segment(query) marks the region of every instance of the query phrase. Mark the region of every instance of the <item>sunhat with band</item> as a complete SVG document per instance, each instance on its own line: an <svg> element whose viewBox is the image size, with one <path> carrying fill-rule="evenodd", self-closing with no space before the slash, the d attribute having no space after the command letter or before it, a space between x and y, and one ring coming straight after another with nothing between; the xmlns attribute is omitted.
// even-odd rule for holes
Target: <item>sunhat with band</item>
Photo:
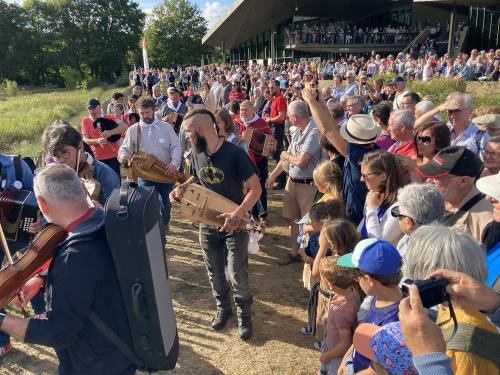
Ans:
<svg viewBox="0 0 500 375"><path fill-rule="evenodd" d="M381 129L379 125L375 123L372 117L368 115L360 114L351 116L345 126L342 126L340 129L341 136L348 142L354 144L368 144L372 143L379 137L381 133Z"/></svg>

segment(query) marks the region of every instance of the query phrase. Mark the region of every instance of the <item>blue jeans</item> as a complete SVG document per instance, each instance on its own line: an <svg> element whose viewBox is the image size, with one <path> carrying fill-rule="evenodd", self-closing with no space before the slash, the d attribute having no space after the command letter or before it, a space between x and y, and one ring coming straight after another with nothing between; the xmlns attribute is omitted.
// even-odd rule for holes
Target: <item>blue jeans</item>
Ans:
<svg viewBox="0 0 500 375"><path fill-rule="evenodd" d="M224 264L226 255L223 247L227 247L227 255L229 279L233 289L234 301L237 308L238 315L250 315L250 309L252 301L252 296L250 292L248 277L248 241L249 237L247 232L239 231L231 235L218 232L218 228L209 227L205 225L200 225L199 237L203 255L213 294L216 300L217 308L227 311L231 310L230 293L230 287L225 277Z"/></svg>
<svg viewBox="0 0 500 375"><path fill-rule="evenodd" d="M160 200L160 204L161 214L164 224L168 224L170 220L171 214L171 206L169 198L169 194L173 189L173 184L158 183L146 180L139 178L138 183L139 186L151 186L155 187L159 194Z"/></svg>

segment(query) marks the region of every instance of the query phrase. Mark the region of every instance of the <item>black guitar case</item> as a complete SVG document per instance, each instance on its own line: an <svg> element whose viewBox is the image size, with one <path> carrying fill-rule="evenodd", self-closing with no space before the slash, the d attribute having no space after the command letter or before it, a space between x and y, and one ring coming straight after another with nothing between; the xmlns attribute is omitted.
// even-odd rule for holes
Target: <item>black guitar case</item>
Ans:
<svg viewBox="0 0 500 375"><path fill-rule="evenodd" d="M113 191L105 206L105 220L106 232L125 304L133 343L132 353L128 355L140 370L149 372L173 369L177 362L179 343L168 279L167 267L164 251L164 237L161 228L160 208L158 194L153 187L139 187L134 183L124 183L121 188ZM119 344L114 344L120 348Z"/></svg>

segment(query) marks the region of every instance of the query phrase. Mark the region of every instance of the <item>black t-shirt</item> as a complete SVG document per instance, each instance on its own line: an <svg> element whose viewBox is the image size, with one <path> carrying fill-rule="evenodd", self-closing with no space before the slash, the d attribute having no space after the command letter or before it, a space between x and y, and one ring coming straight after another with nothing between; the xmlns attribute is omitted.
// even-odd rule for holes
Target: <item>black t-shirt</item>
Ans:
<svg viewBox="0 0 500 375"><path fill-rule="evenodd" d="M212 190L238 204L242 203L244 198L243 189L243 182L247 180L257 172L249 157L242 148L225 140L220 148L213 154L209 157L204 153L193 153L192 158L191 171L191 175L196 176L201 185Z"/></svg>

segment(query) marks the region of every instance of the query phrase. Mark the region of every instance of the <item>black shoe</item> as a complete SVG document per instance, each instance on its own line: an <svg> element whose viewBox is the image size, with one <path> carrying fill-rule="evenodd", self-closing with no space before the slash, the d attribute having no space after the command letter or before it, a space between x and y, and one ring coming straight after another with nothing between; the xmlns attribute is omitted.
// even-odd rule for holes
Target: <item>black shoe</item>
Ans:
<svg viewBox="0 0 500 375"><path fill-rule="evenodd" d="M217 331L221 330L226 326L227 322L232 315L232 311L231 310L227 310L217 309L216 315L213 319L211 324L211 328Z"/></svg>
<svg viewBox="0 0 500 375"><path fill-rule="evenodd" d="M243 340L247 340L251 338L253 330L252 325L251 319L250 315L246 315L242 316L238 316L238 331L241 339Z"/></svg>

